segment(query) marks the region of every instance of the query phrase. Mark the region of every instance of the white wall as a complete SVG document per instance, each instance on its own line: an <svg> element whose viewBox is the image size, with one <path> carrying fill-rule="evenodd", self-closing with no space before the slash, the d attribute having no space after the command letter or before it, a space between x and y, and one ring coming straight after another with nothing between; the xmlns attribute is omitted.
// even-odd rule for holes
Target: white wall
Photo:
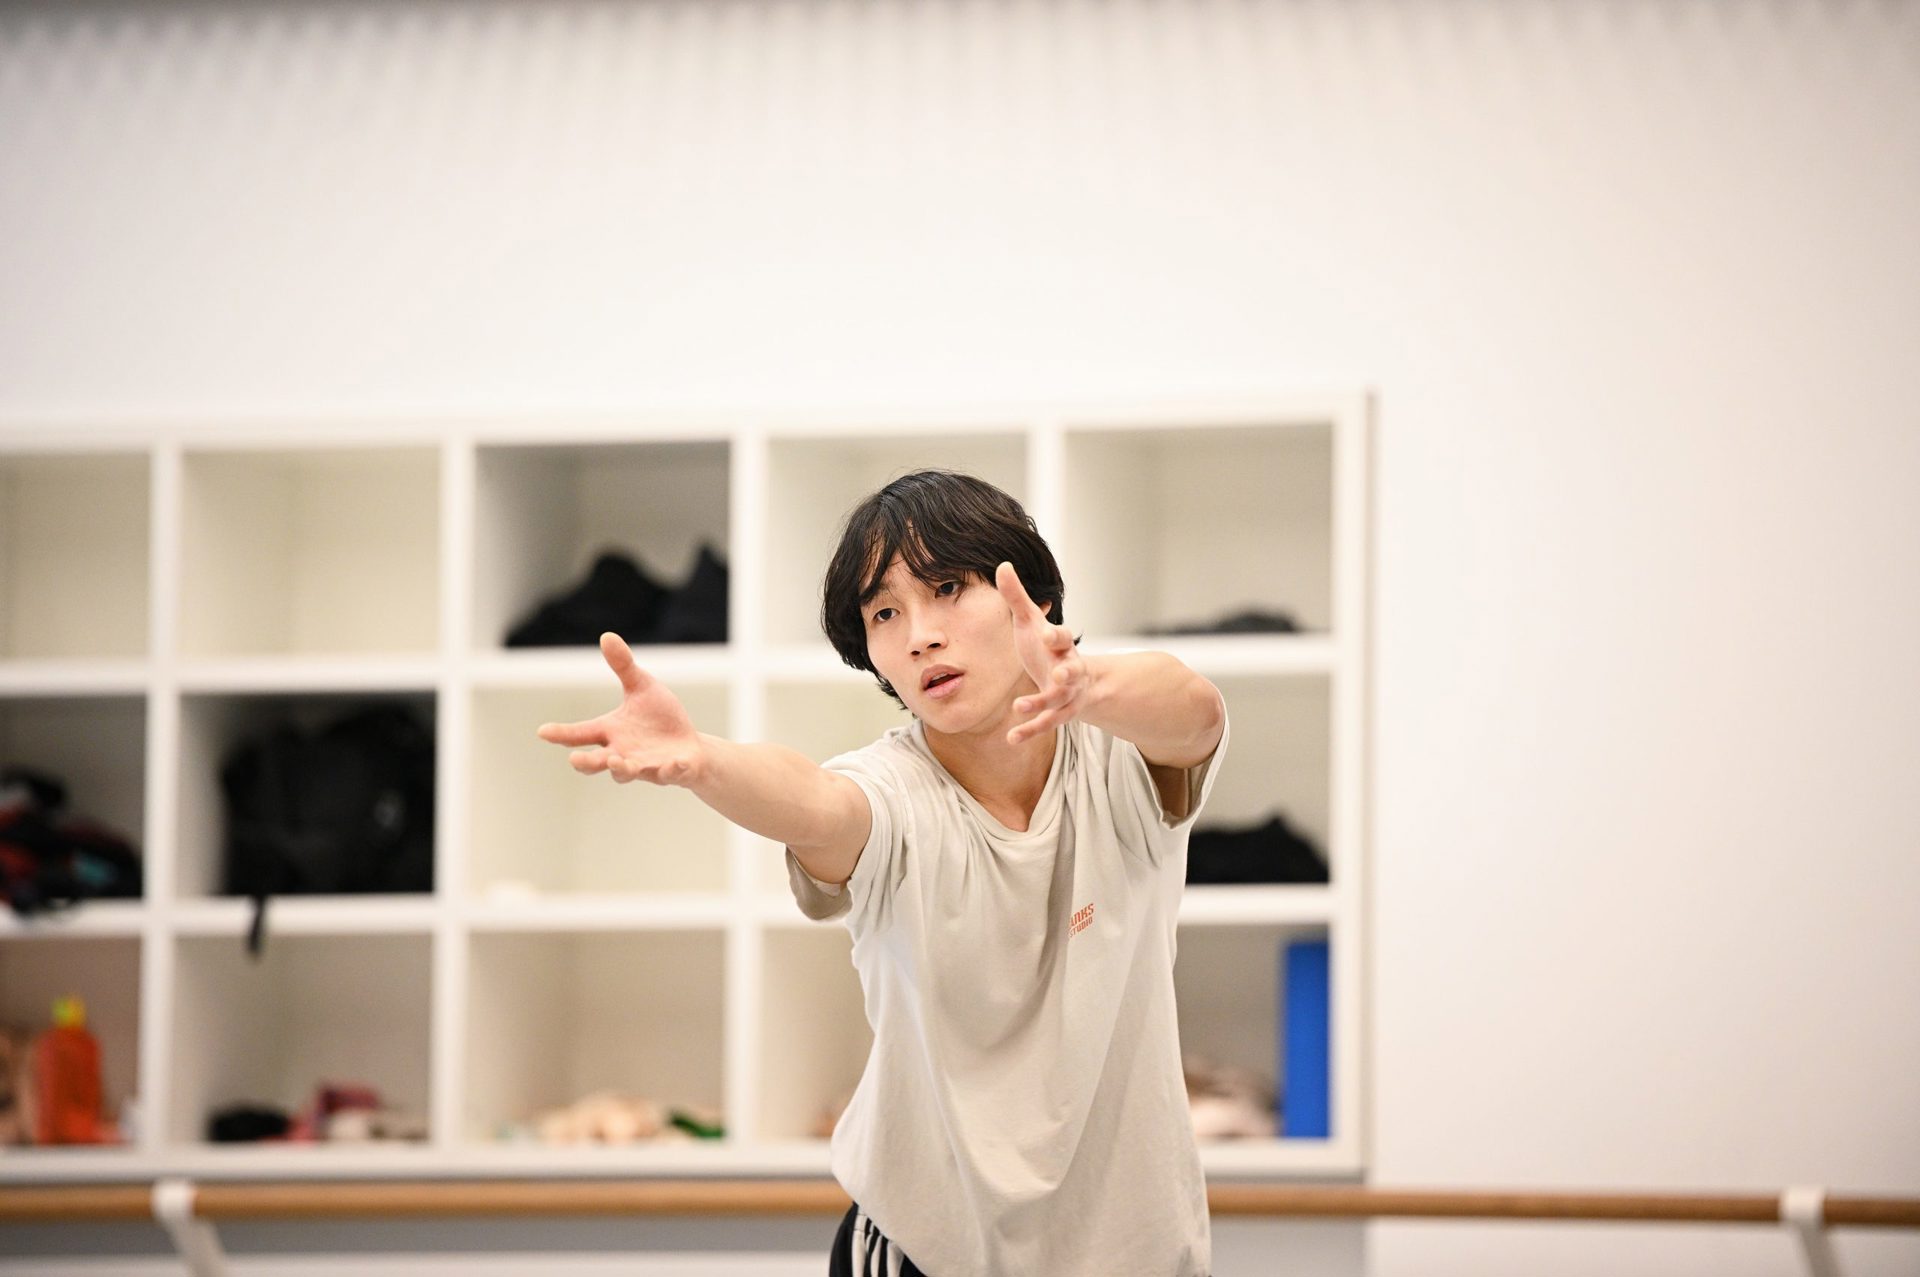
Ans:
<svg viewBox="0 0 1920 1277"><path fill-rule="evenodd" d="M1372 1180L1385 1185L1768 1189L1808 1181L1847 1191L1920 1193L1920 818L1908 782L1920 764L1920 6L1900 2L1548 0L964 2L379 3L8 5L0 22L0 422L640 409L723 405L938 404L1368 385L1378 390ZM1796 1271L1780 1230L1391 1223L1371 1229L1366 1267L1377 1274ZM1850 1274L1914 1272L1920 1237L1840 1235ZM1225 1221L1221 1276L1260 1271L1263 1244Z"/></svg>

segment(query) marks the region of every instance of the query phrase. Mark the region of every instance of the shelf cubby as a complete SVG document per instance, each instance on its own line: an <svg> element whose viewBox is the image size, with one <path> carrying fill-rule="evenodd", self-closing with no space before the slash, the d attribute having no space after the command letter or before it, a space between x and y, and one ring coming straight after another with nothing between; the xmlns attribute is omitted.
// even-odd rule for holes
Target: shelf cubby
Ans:
<svg viewBox="0 0 1920 1277"><path fill-rule="evenodd" d="M189 658L431 654L439 644L440 554L440 462L437 448L191 450L184 456L177 647Z"/></svg>
<svg viewBox="0 0 1920 1277"><path fill-rule="evenodd" d="M1332 429L1324 425L1205 425L1075 429L1066 435L1065 531L1054 546L1068 585L1068 621L1075 630L1101 636L1145 634L1149 629L1212 623L1249 608L1287 613L1302 633L1330 631L1333 617Z"/></svg>
<svg viewBox="0 0 1920 1277"><path fill-rule="evenodd" d="M686 584L702 546L710 544L723 560L730 560L730 445L724 440L672 440L647 442L483 446L477 455L472 644L481 651L502 648L511 629L534 613L543 602L578 587L602 552L619 552L633 559L647 576L669 591Z"/></svg>
<svg viewBox="0 0 1920 1277"><path fill-rule="evenodd" d="M1328 928L1264 923L1193 925L1183 923L1179 929L1175 981L1183 1056L1204 1058L1213 1064L1251 1071L1274 1086L1278 1100L1280 1133L1283 1137L1286 1105L1283 1057L1285 1044L1284 951L1289 942L1328 938ZM1220 979L1219 972L1233 972L1233 979Z"/></svg>
<svg viewBox="0 0 1920 1277"><path fill-rule="evenodd" d="M149 650L151 464L145 453L49 454L0 454L0 662L50 660L66 662L144 657Z"/></svg>
<svg viewBox="0 0 1920 1277"><path fill-rule="evenodd" d="M728 824L685 790L642 783L617 784L609 775L584 776L571 769L568 749L537 738L540 724L591 719L617 706L621 689L610 672L605 672L605 687L525 687L480 689L473 692L468 870L470 892L479 897L539 894L724 891L728 884ZM685 682L672 686L699 731L729 736L730 696L725 684Z"/></svg>
<svg viewBox="0 0 1920 1277"><path fill-rule="evenodd" d="M768 506L764 555L766 639L772 645L825 644L820 622L822 580L842 526L854 506L884 484L910 471L931 468L960 469L992 482L1025 504L1029 500L1025 437L1018 431L982 431L973 433L777 438L769 442Z"/></svg>
<svg viewBox="0 0 1920 1277"><path fill-rule="evenodd" d="M649 1099L666 1111L687 1106L720 1112L724 1103L725 932L711 928L648 931L494 932L470 937L463 1140L486 1145L507 1137L522 1141L541 1116L604 1090Z"/></svg>
<svg viewBox="0 0 1920 1277"><path fill-rule="evenodd" d="M20 766L49 776L65 785L67 813L103 827L141 851L145 846L147 701L143 696L0 696L0 767Z"/></svg>
<svg viewBox="0 0 1920 1277"><path fill-rule="evenodd" d="M1332 866L1338 864L1331 836L1331 685L1325 676L1235 675L1214 678L1227 706L1233 735L1205 810L1198 817L1197 826L1248 827L1281 813L1294 830L1313 842Z"/></svg>
<svg viewBox="0 0 1920 1277"><path fill-rule="evenodd" d="M51 1025L54 1000L76 995L84 1002L87 1027L100 1046L103 1119L115 1129L124 1115L127 1101L140 1097L139 1072L141 957L139 936L109 937L51 934L8 938L0 948L0 1024L33 1035ZM31 1150L7 1149L8 1156Z"/></svg>
<svg viewBox="0 0 1920 1277"><path fill-rule="evenodd" d="M417 1116L428 1113L429 1085L432 937L426 934L272 934L271 928L262 952L252 957L239 936L189 936L176 939L171 1060L171 1099L165 1130L175 1146L205 1143L210 1115L232 1104L263 1104L292 1113L308 1108L318 1087L333 1082L375 1087L386 1106Z"/></svg>
<svg viewBox="0 0 1920 1277"><path fill-rule="evenodd" d="M410 693L277 695L260 693L202 693L185 696L181 700L177 821L173 892L178 898L191 899L225 895L227 807L222 785L222 771L236 749L285 723L312 732L358 708L377 703L399 703L431 731L436 723L436 700L431 692Z"/></svg>

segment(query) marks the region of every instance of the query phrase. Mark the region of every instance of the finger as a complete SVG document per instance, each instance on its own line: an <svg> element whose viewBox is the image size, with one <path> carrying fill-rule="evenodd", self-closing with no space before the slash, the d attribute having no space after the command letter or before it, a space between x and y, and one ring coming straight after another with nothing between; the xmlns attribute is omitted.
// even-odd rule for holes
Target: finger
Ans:
<svg viewBox="0 0 1920 1277"><path fill-rule="evenodd" d="M1017 621L1029 621L1037 617L1044 620L1044 616L1028 595L1011 562L1001 562L996 571L996 586L1012 610Z"/></svg>
<svg viewBox="0 0 1920 1277"><path fill-rule="evenodd" d="M1046 709L1060 706L1077 693L1078 687L1070 673L1057 668L1039 682L1035 692L1016 700L1014 707L1017 713L1036 712Z"/></svg>
<svg viewBox="0 0 1920 1277"><path fill-rule="evenodd" d="M540 726L537 733L540 739L552 743L571 746L604 745L608 743L604 724L597 720L569 723L548 723Z"/></svg>
<svg viewBox="0 0 1920 1277"><path fill-rule="evenodd" d="M1034 730L1044 730L1045 727L1063 725L1080 716L1081 708L1078 697L1068 697L1058 704L1047 706L1038 714L1029 720L1029 726L1039 724Z"/></svg>
<svg viewBox="0 0 1920 1277"><path fill-rule="evenodd" d="M1071 707L1080 697L1087 687L1087 676L1083 666L1067 663L1055 667L1042 682L1044 686L1037 687L1035 692L1014 701L1014 708L1016 713L1038 713Z"/></svg>
<svg viewBox="0 0 1920 1277"><path fill-rule="evenodd" d="M674 786L680 784L690 767L684 760L674 759L642 766L636 766L629 769L628 777L661 786Z"/></svg>
<svg viewBox="0 0 1920 1277"><path fill-rule="evenodd" d="M608 769L608 751L604 749L576 750L569 757L570 765L578 772L585 775L592 775Z"/></svg>
<svg viewBox="0 0 1920 1277"><path fill-rule="evenodd" d="M1066 704L1070 697L1070 691L1062 688L1055 688L1048 691L1034 694L1018 699L1014 704L1014 712L1025 715L1032 715L1061 707Z"/></svg>
<svg viewBox="0 0 1920 1277"><path fill-rule="evenodd" d="M606 662L619 679L624 692L630 694L643 691L649 682L649 676L637 665L627 644L617 633L605 632L600 637L600 648Z"/></svg>
<svg viewBox="0 0 1920 1277"><path fill-rule="evenodd" d="M610 754L608 770L616 781L622 784L637 781L658 785L675 785L690 772L691 763L681 757L660 762L643 762L617 754Z"/></svg>
<svg viewBox="0 0 1920 1277"><path fill-rule="evenodd" d="M1071 720L1072 715L1063 709L1055 709L1046 712L1010 730L1007 737L1009 744L1017 744L1043 732Z"/></svg>

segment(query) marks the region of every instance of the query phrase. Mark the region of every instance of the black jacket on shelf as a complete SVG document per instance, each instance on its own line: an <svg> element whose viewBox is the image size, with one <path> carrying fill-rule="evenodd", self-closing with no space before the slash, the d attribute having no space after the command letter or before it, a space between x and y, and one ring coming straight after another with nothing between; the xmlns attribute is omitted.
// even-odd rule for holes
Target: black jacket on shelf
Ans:
<svg viewBox="0 0 1920 1277"><path fill-rule="evenodd" d="M647 642L665 606L668 592L631 558L612 551L599 554L586 579L568 593L544 601L533 615L516 624L509 632L505 642L509 648L595 644L603 632L613 631L631 644Z"/></svg>
<svg viewBox="0 0 1920 1277"><path fill-rule="evenodd" d="M711 546L703 544L698 551L695 563L686 582L667 599L652 641L664 643L724 643L728 637L728 597L729 573L725 563Z"/></svg>
<svg viewBox="0 0 1920 1277"><path fill-rule="evenodd" d="M1244 828L1196 827L1189 835L1187 882L1191 884L1241 884L1328 883L1330 870L1324 856L1314 844L1290 826L1283 814L1276 814L1263 824Z"/></svg>
<svg viewBox="0 0 1920 1277"><path fill-rule="evenodd" d="M600 553L585 580L569 592L544 600L533 614L514 625L506 637L507 647L595 645L602 633L614 632L631 645L724 642L728 636L727 611L729 574L725 562L711 545L702 544L685 583L676 589L663 586L630 556L611 550Z"/></svg>
<svg viewBox="0 0 1920 1277"><path fill-rule="evenodd" d="M23 766L0 767L0 893L16 914L27 916L70 907L86 899L137 898L142 894L142 862L136 847L114 832L66 811L66 785L55 776Z"/></svg>
<svg viewBox="0 0 1920 1277"><path fill-rule="evenodd" d="M1209 621L1146 626L1142 631L1145 635L1164 636L1231 634L1297 633L1300 629L1292 613L1254 608L1230 613Z"/></svg>

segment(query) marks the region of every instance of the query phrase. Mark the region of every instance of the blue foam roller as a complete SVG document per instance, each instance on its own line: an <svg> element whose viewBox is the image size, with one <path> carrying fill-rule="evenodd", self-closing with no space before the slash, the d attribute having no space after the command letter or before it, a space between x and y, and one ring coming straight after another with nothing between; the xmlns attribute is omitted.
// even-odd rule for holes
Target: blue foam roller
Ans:
<svg viewBox="0 0 1920 1277"><path fill-rule="evenodd" d="M1330 1134L1329 1107L1330 1056L1329 945L1326 940L1288 942L1283 951L1284 1020L1282 1138L1327 1138Z"/></svg>

